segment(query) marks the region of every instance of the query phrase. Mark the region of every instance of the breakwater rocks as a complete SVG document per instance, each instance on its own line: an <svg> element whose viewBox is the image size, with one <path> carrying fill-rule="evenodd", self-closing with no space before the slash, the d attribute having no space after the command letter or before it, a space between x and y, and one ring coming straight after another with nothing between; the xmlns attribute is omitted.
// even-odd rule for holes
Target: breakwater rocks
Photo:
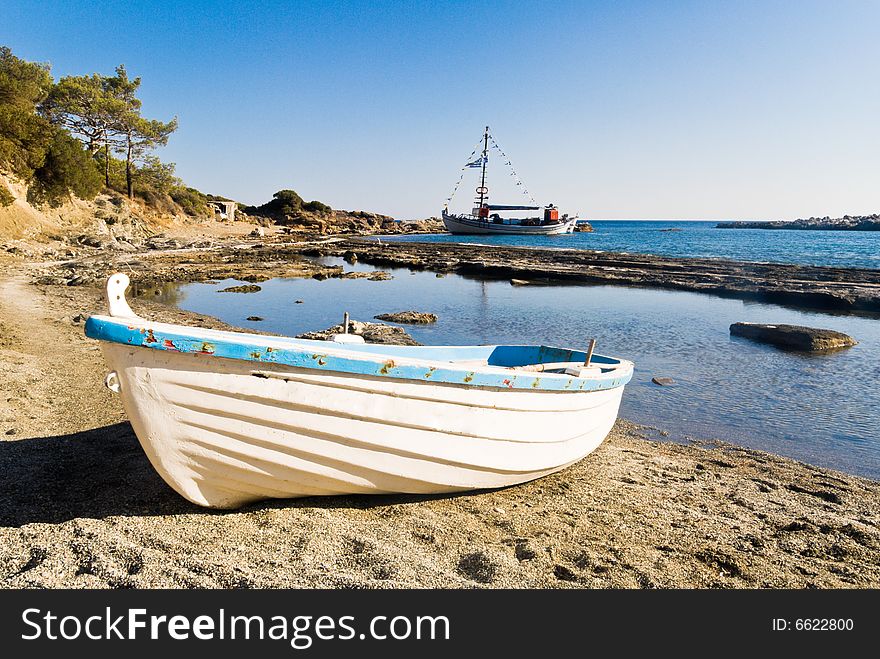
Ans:
<svg viewBox="0 0 880 659"><path fill-rule="evenodd" d="M812 352L825 352L853 346L857 344L856 340L846 334L832 330L782 324L774 325L738 322L730 326L730 334L792 350Z"/></svg>
<svg viewBox="0 0 880 659"><path fill-rule="evenodd" d="M880 270L856 269L768 263L754 263L705 258L682 258L577 250L494 246L490 249L476 245L403 242L376 242L354 239L343 239L318 245L303 245L299 253L312 256L341 256L348 252L356 254L359 261L382 267L402 267L521 282L610 284L704 292L732 298L750 299L805 308L847 311L880 311Z"/></svg>
<svg viewBox="0 0 880 659"><path fill-rule="evenodd" d="M721 222L716 224L716 228L727 229L777 229L800 230L841 230L864 231L880 231L880 213L864 216L853 216L847 215L841 218L829 218L831 217L799 219L792 221L743 221Z"/></svg>

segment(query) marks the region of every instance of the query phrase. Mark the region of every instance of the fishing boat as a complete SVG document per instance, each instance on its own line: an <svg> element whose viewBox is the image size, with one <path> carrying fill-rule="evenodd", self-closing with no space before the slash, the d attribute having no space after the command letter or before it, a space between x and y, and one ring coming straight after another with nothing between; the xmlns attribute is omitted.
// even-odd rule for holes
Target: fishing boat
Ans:
<svg viewBox="0 0 880 659"><path fill-rule="evenodd" d="M447 230L454 234L472 234L489 235L494 234L517 235L554 235L574 233L578 221L578 217L570 217L566 214L560 217L558 208L552 204L541 206L537 205L512 167L510 160L497 144L486 126L482 141L482 150L479 157L473 158L479 150L475 148L462 170L462 174L452 193L447 199L442 212L442 219ZM487 184L487 166L489 158L490 142L492 147L511 169L514 182L531 201L532 205L502 204L490 204ZM470 168L481 168L480 184L476 189L476 198L471 212L467 214L454 214L449 212L449 206L463 179L465 171ZM525 217L510 216L509 213L520 213L527 212ZM509 214L503 217L501 213ZM540 214L534 215L535 210Z"/></svg>
<svg viewBox="0 0 880 659"><path fill-rule="evenodd" d="M153 467L174 490L190 501L206 507L233 508L261 499L364 493L443 493L514 485L555 472L585 457L603 441L616 419L624 387L632 375L633 363L584 351L538 346L401 346L366 344L360 336L342 332L331 342L259 335L152 322L134 315L125 298L128 276L116 273L107 280L109 315L90 315L85 326L85 335L98 340L109 370L104 383L119 395L136 434Z"/></svg>

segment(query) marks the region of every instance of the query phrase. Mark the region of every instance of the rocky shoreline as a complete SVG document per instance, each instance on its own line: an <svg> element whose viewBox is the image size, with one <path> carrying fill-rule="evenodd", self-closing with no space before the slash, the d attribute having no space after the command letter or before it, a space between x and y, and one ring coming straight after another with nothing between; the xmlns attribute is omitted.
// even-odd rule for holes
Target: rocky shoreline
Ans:
<svg viewBox="0 0 880 659"><path fill-rule="evenodd" d="M528 283L570 283L574 282L659 288L707 293L734 298L756 300L813 309L880 312L880 270L876 270L765 263L753 263L705 258L679 258L649 255L577 250L494 246L490 248L466 244L371 241L363 239L342 239L318 245L307 245L297 248L298 253L311 256L340 256L353 252L359 261L382 267L400 267L498 279L513 279Z"/></svg>
<svg viewBox="0 0 880 659"><path fill-rule="evenodd" d="M35 263L34 280L40 284L97 285L116 269L127 271L138 288L170 282L203 281L231 278L255 284L275 277L314 277L319 279L362 276L341 266L322 263L320 257L340 257L351 263L361 262L380 267L405 268L513 281L517 285L578 283L646 287L697 292L811 309L830 310L845 313L880 312L880 270L734 261L708 258L678 258L650 255L577 250L442 243L399 242L355 236L318 238L313 235L266 231L263 236L229 236L187 241L156 237L133 251L80 244L75 250L42 245L39 249L12 245L6 250Z"/></svg>
<svg viewBox="0 0 880 659"><path fill-rule="evenodd" d="M715 225L718 229L766 229L789 230L821 230L880 231L880 213L864 216L853 216L847 215L841 218L829 218L831 217L799 219L792 221L741 221L721 222Z"/></svg>

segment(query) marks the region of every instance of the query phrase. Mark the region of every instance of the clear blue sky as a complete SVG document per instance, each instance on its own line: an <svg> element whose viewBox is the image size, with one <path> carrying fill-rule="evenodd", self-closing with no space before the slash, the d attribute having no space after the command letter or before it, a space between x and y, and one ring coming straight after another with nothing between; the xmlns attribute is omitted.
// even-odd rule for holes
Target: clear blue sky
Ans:
<svg viewBox="0 0 880 659"><path fill-rule="evenodd" d="M0 41L22 58L50 62L55 76L112 71L119 62L143 79L144 114L152 118L179 117L180 128L158 155L177 164L177 173L194 187L250 203L261 203L285 187L340 208L373 210L408 219L438 214L484 125L488 123L535 197L594 218L786 218L880 212L880 1L700 2L135 2L27 2L3 0L0 10ZM472 183L459 194L466 204Z"/></svg>

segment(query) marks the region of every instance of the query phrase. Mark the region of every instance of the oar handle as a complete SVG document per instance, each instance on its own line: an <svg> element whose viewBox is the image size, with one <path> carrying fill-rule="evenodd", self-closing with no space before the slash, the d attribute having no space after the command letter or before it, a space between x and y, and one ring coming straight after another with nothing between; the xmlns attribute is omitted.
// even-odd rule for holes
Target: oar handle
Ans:
<svg viewBox="0 0 880 659"><path fill-rule="evenodd" d="M585 367L590 365L596 343L596 339L594 338L589 340L590 341L585 362L584 363Z"/></svg>

